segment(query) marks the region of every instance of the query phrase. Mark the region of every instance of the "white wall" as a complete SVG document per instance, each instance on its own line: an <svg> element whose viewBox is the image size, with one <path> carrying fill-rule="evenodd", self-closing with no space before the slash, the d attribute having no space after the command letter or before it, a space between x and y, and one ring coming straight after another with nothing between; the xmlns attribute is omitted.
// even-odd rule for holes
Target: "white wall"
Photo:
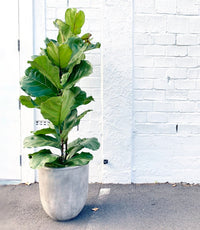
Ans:
<svg viewBox="0 0 200 230"><path fill-rule="evenodd" d="M134 161L133 168L135 171L133 175L133 181L137 183L146 182L164 182L168 181L173 182L200 182L200 93L200 67L200 1L198 0L135 0L134 9L134 82L134 143Z"/></svg>
<svg viewBox="0 0 200 230"><path fill-rule="evenodd" d="M114 1L106 0L104 3L103 13L104 11L103 24L103 38L102 42L103 46L102 48L103 52L103 100L103 157L109 160L109 164L104 166L103 171L103 183L131 183L132 169L131 171L132 157L132 104L133 100L132 89L132 57L133 53L132 46L132 0Z"/></svg>

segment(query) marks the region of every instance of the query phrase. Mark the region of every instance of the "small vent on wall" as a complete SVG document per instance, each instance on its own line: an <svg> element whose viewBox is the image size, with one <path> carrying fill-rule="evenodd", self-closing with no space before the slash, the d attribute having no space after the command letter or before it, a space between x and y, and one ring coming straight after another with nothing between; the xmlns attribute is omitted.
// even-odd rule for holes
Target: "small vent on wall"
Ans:
<svg viewBox="0 0 200 230"><path fill-rule="evenodd" d="M49 121L43 120L36 120L35 123L36 126L47 126L51 123Z"/></svg>

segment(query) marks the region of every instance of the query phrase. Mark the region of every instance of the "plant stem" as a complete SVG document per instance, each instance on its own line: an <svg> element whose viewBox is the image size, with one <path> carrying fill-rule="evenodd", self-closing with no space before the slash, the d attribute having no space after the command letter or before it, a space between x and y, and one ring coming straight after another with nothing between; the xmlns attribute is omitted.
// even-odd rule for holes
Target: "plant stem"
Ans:
<svg viewBox="0 0 200 230"><path fill-rule="evenodd" d="M68 142L67 144L68 140L68 138L65 143L65 153L64 160L66 160L68 153L67 154L68 146Z"/></svg>
<svg viewBox="0 0 200 230"><path fill-rule="evenodd" d="M64 144L62 139L61 144L61 157L63 158L64 154L64 150L63 152L64 148Z"/></svg>

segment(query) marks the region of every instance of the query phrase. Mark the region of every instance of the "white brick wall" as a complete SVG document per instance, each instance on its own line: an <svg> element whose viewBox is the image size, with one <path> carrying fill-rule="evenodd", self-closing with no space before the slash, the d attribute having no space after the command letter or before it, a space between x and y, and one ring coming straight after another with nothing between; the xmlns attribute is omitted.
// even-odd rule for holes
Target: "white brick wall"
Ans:
<svg viewBox="0 0 200 230"><path fill-rule="evenodd" d="M135 0L134 13L134 85L134 134L133 173L133 182L167 182L165 181L176 182L184 181L191 182L200 182L199 154L200 146L199 138L200 132L200 79L200 70L199 66L200 62L200 1L196 0L156 0L152 1L140 0Z"/></svg>

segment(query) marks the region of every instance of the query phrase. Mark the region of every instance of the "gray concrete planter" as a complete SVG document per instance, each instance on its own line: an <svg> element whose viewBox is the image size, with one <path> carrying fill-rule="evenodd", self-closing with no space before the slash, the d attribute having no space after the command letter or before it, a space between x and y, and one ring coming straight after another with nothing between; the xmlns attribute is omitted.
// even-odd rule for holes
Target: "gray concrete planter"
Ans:
<svg viewBox="0 0 200 230"><path fill-rule="evenodd" d="M85 205L88 193L88 164L83 166L72 167L60 168L43 168L39 169L39 181L40 197L42 205L45 211L52 219L62 221L71 219L77 216L81 211Z"/></svg>

